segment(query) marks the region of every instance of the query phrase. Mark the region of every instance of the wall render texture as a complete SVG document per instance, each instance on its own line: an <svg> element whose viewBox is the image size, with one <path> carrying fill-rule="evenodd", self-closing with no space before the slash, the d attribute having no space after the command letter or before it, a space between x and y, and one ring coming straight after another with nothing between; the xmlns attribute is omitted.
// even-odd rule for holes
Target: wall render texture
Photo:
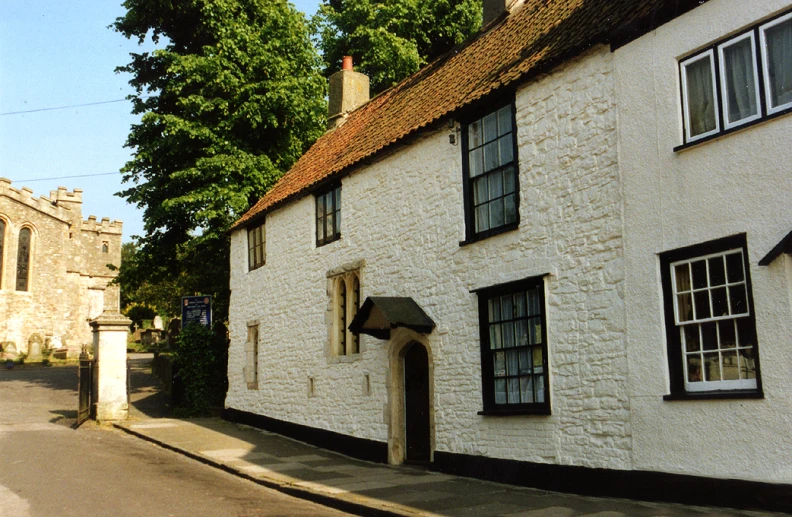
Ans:
<svg viewBox="0 0 792 517"><path fill-rule="evenodd" d="M438 325L426 338L433 364L434 445L436 450L530 461L624 469L631 468L631 435L627 389L627 355L624 341L621 200L618 178L612 54L602 46L517 90L515 99L518 133L521 225L518 230L460 247L464 227L460 147L449 144L446 131L440 127L427 131L418 141L343 179L342 239L322 247L314 247L314 198L307 196L267 215L267 265L248 273L245 231L232 233L231 310L228 407L376 441L389 440L388 343L363 335L359 355L335 359L329 355L327 309L329 296L327 273L344 264L361 261L361 296L412 296ZM477 299L469 290L549 273L545 283L553 414L549 416L488 417L477 415L482 406ZM242 374L247 323L254 321L260 324L259 390L248 390ZM371 394L362 393L363 375L370 375ZM314 378L315 395L308 397L308 377Z"/></svg>

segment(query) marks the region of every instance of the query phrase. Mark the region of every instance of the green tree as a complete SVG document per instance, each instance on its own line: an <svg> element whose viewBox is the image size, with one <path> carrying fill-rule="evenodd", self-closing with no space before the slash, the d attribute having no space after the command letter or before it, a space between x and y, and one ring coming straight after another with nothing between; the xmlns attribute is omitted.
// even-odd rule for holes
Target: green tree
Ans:
<svg viewBox="0 0 792 517"><path fill-rule="evenodd" d="M482 0L323 0L318 12L312 21L317 42L327 65L326 74L339 70L344 54L355 57L356 69L370 76L372 93L377 93L389 87L415 72L422 66L459 44L479 30L481 23Z"/></svg>
<svg viewBox="0 0 792 517"><path fill-rule="evenodd" d="M158 314L164 318L180 317L180 304L181 296L185 293L191 293L189 284L183 280L188 277L184 272L165 278L161 278L153 282L141 276L145 269L137 262L140 257L138 244L131 242L122 243L121 256L121 265L118 277L115 282L121 286L121 306L122 312L139 325L139 320L152 318Z"/></svg>
<svg viewBox="0 0 792 517"><path fill-rule="evenodd" d="M118 194L144 210L145 235L138 238L135 258L121 266L120 282L124 289L173 283L185 294L214 294L214 312L221 321L227 317L230 225L278 179L322 132L325 124L325 82L321 75L321 62L312 45L304 16L285 0L125 0L126 15L117 19L112 27L127 38L150 39L163 48L133 55L130 63L115 70L131 74L133 113L142 115L141 123L133 125L125 146L133 149L133 158L123 167L124 179L131 186Z"/></svg>

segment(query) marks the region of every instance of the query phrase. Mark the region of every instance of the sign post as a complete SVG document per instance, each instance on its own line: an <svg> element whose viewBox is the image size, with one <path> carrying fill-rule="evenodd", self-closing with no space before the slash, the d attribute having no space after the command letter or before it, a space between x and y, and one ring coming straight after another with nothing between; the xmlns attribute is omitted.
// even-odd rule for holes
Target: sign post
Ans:
<svg viewBox="0 0 792 517"><path fill-rule="evenodd" d="M196 323L211 329L212 318L211 296L186 296L182 298L182 328L186 328L190 323Z"/></svg>

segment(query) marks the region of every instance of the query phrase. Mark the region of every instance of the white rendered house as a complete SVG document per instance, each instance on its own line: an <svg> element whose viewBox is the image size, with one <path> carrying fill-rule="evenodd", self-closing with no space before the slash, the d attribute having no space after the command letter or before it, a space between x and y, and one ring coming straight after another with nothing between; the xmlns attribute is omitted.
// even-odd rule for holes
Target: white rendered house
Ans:
<svg viewBox="0 0 792 517"><path fill-rule="evenodd" d="M592 0L485 1L485 27L480 36L367 102L367 79L349 66L331 78L331 128L235 226L232 236L228 418L272 429L316 444L375 461L429 463L437 470L557 490L746 507L788 508L792 505L791 372L792 300L792 215L788 104L792 89L791 2Z"/></svg>

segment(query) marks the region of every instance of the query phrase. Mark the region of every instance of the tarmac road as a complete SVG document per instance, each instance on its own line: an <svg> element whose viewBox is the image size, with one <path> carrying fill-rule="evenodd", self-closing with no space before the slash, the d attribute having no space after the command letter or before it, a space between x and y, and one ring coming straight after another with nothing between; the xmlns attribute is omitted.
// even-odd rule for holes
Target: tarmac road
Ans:
<svg viewBox="0 0 792 517"><path fill-rule="evenodd" d="M77 400L77 367L50 367L52 368L0 370L0 517L49 517L83 515L106 516L235 516L243 517L283 515L342 516L347 514L276 492L188 459L117 431L97 427L89 422L76 431L70 428L76 416Z"/></svg>

